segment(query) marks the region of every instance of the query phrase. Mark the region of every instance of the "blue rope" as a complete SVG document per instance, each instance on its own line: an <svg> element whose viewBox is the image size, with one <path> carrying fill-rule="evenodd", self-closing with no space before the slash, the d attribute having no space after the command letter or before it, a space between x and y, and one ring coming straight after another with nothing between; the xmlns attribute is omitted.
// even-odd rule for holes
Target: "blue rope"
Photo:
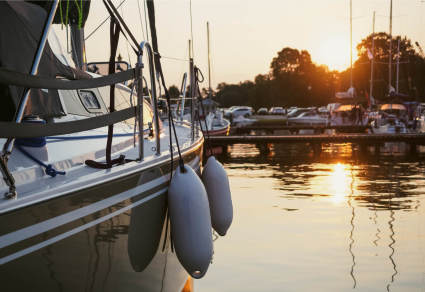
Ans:
<svg viewBox="0 0 425 292"><path fill-rule="evenodd" d="M52 165L50 164L47 165L33 156L18 145L16 145L16 149L17 148L25 155L30 159L32 160L41 166L45 168L45 173L50 176L54 178L57 174L61 175L65 175L67 173L63 171L58 171L54 169Z"/></svg>

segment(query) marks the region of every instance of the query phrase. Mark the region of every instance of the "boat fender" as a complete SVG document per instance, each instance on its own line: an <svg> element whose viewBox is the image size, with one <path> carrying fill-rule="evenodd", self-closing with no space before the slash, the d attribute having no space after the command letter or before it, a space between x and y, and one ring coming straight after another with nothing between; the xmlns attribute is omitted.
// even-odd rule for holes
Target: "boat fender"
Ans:
<svg viewBox="0 0 425 292"><path fill-rule="evenodd" d="M202 173L202 180L205 186L207 193L209 202L212 226L219 235L224 236L231 224L233 219L233 208L229 183L228 176L221 163L216 160L214 156L208 157L208 159Z"/></svg>
<svg viewBox="0 0 425 292"><path fill-rule="evenodd" d="M172 237L177 257L182 265L191 276L197 279L202 278L205 274L211 261L213 250L211 220L208 200L206 190L199 177L191 167L184 165L184 172L178 166L171 181L168 192L168 198Z"/></svg>

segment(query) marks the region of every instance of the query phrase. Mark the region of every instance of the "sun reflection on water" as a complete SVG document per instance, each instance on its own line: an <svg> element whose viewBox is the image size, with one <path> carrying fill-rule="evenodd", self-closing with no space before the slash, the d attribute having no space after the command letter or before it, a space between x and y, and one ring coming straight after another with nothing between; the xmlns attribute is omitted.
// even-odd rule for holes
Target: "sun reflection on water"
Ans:
<svg viewBox="0 0 425 292"><path fill-rule="evenodd" d="M348 196L352 195L353 190L352 189L352 181L351 166L346 164L337 163L332 166L332 170L329 177L330 181L331 189L332 193L331 194L331 200L335 203L340 203L345 201Z"/></svg>

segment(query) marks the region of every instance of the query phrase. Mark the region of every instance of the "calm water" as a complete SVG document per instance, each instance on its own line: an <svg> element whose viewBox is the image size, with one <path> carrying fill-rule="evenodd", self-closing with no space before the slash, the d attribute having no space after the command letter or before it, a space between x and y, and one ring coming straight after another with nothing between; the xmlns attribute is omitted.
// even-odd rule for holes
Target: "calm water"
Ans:
<svg viewBox="0 0 425 292"><path fill-rule="evenodd" d="M217 239L214 244L215 252L213 263L204 279L195 282L195 289L200 292L217 291L425 291L425 154L411 155L403 144L382 148L378 155L372 149L361 151L349 145L326 146L320 155L314 155L307 145L271 145L271 153L261 152L253 145L236 145L231 147L228 155L220 159L227 169L232 190L235 216L233 224L226 237Z"/></svg>

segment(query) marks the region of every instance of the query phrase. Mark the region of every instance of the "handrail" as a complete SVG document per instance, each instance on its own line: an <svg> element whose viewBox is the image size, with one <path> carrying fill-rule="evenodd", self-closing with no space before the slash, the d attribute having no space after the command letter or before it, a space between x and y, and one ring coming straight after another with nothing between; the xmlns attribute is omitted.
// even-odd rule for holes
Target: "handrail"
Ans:
<svg viewBox="0 0 425 292"><path fill-rule="evenodd" d="M66 90L85 89L102 87L134 79L137 74L136 69L130 69L122 72L110 74L109 75L93 78L72 80L43 77L38 75L33 75L11 70L0 66L0 84L12 85L17 86L36 89L49 89Z"/></svg>
<svg viewBox="0 0 425 292"><path fill-rule="evenodd" d="M125 109L102 115L66 122L41 124L33 123L0 122L0 138L29 138L60 135L76 133L90 130L103 127L130 119L136 116L137 107L130 107Z"/></svg>
<svg viewBox="0 0 425 292"><path fill-rule="evenodd" d="M184 107L186 95L186 88L187 78L187 74L186 71L183 75L183 76L181 87L181 91L180 89L182 99L181 106L181 111L180 120L183 120L184 112Z"/></svg>
<svg viewBox="0 0 425 292"><path fill-rule="evenodd" d="M137 57L137 62L136 64L137 72L141 72L137 76L136 84L133 86L136 86L137 92L137 109L138 107L137 116L138 125L139 129L139 133L143 133L144 117L144 112L143 108L144 104L143 89L143 79L142 70L143 66L142 55L140 52ZM139 136L139 159L141 162L144 158L144 139L143 134Z"/></svg>
<svg viewBox="0 0 425 292"><path fill-rule="evenodd" d="M139 48L141 55L145 49L147 49L146 50L148 54L149 68L151 87L152 104L154 112L155 133L156 143L156 155L160 155L160 127L158 109L158 103L156 90L155 75L153 52L151 45L146 41L144 41L140 43ZM141 69L141 73L142 75L142 71Z"/></svg>

